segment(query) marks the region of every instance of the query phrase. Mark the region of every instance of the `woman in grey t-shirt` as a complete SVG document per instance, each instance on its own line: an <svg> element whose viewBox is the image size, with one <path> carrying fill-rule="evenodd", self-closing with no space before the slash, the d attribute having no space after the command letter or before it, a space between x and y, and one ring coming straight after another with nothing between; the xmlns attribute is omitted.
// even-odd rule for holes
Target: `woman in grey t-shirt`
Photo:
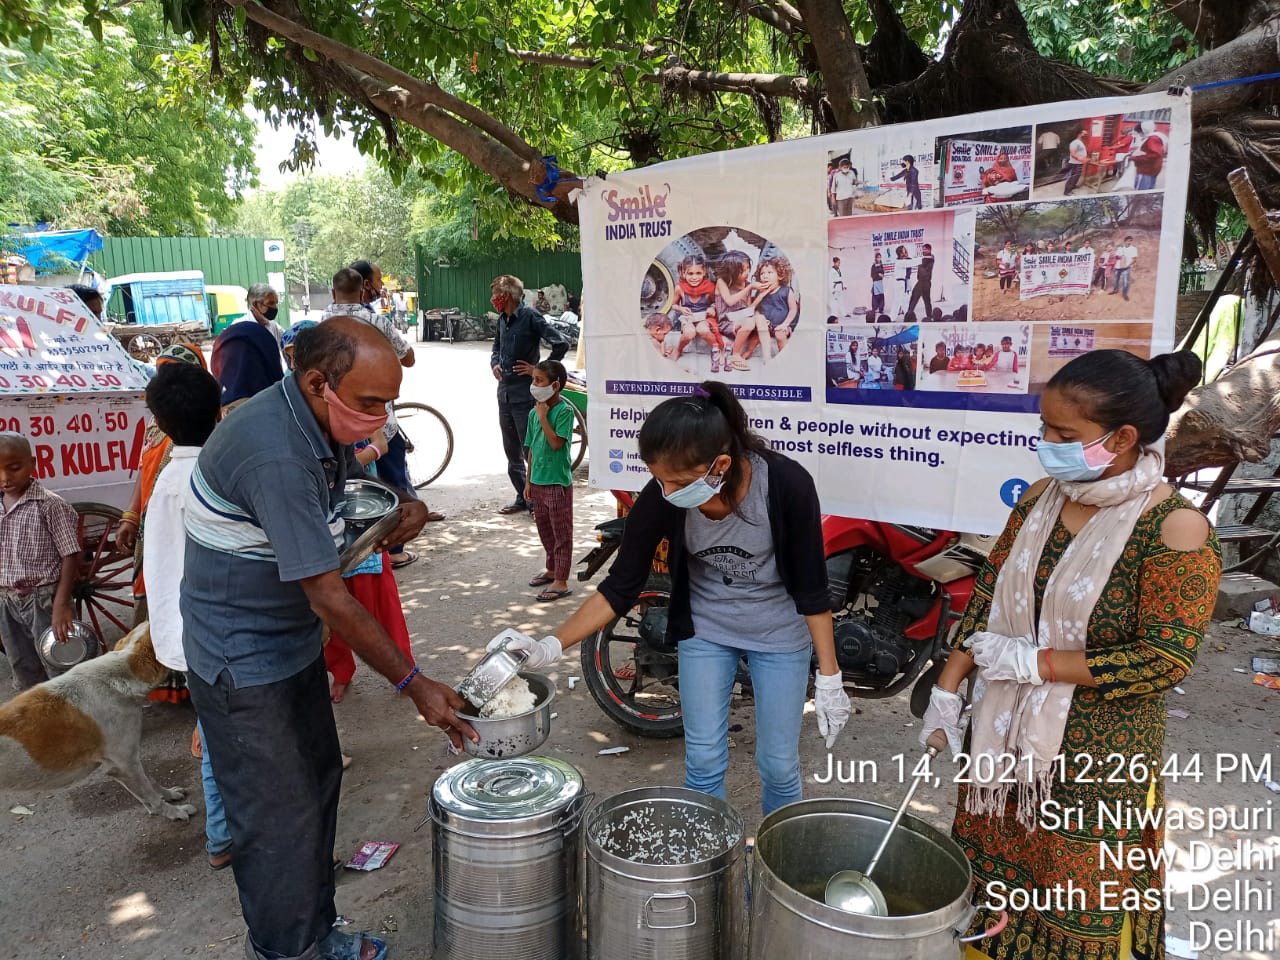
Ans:
<svg viewBox="0 0 1280 960"><path fill-rule="evenodd" d="M757 758L764 813L801 798L799 739L810 664L815 653L818 661L815 702L820 732L830 747L851 714L835 653L818 499L812 478L798 463L771 451L766 441L749 430L745 412L725 383L706 381L689 396L667 400L652 411L638 435L639 451L654 477L635 500L618 557L596 595L587 600L552 637L517 639L510 646L529 652L528 669L539 670L555 662L562 652L630 610L645 586L656 547L665 537L673 582L666 640L677 643L686 753L685 786L723 798L729 758L728 731L730 701L738 664L745 655L752 676L756 713Z"/></svg>

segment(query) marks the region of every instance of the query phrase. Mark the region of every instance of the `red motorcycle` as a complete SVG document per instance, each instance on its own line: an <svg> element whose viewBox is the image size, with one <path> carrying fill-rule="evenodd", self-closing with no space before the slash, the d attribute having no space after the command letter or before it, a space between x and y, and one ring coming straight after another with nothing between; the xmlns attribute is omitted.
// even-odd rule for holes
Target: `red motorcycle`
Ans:
<svg viewBox="0 0 1280 960"><path fill-rule="evenodd" d="M934 682L951 648L954 634L972 591L974 578L995 541L993 537L824 515L823 532L833 612L836 654L850 698L878 699L896 695L913 683L910 709L922 718ZM587 688L605 713L618 724L641 736L670 737L682 734L677 649L665 639L671 583L663 543L647 585L634 607L581 644L581 664ZM580 563L579 581L589 580L619 548L633 494L615 490L620 517L598 525L599 543ZM743 665L736 679L744 696L751 696L750 675Z"/></svg>

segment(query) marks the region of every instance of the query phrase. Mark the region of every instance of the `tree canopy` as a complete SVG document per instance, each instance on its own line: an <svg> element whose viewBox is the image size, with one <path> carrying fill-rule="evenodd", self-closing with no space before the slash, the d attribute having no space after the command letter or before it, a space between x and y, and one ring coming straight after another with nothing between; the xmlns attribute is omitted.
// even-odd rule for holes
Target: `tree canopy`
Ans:
<svg viewBox="0 0 1280 960"><path fill-rule="evenodd" d="M539 208L572 222L571 176L799 135L1053 101L1113 95L1280 70L1280 0L802 0L456 0L445 5L412 0L383 5L347 0L163 0L166 21L202 43L204 70L188 74L192 92L213 81L232 103L246 100L304 130L352 130L360 147L396 177L416 168L429 182L493 208L496 189L522 202L504 209L508 230L545 232ZM1268 202L1280 207L1280 123L1275 114L1278 83L1219 87L1196 95L1191 217L1211 232L1219 204L1233 202L1224 174L1238 165L1249 167ZM0 10L0 34L40 31L34 10L62 0L6 0ZM548 204L536 188L547 179L546 155L556 156L565 175ZM305 166L315 145L305 134L297 144L296 161ZM102 6L89 22L117 17L116 6Z"/></svg>
<svg viewBox="0 0 1280 960"><path fill-rule="evenodd" d="M61 227L95 226L115 234L204 234L212 218L227 216L256 174L253 152L256 124L240 112L230 110L207 82L206 50L165 30L158 7L141 6L121 11L118 24L88 20L83 9L69 6L51 9L41 27L0 47L0 167L0 223L46 222Z"/></svg>

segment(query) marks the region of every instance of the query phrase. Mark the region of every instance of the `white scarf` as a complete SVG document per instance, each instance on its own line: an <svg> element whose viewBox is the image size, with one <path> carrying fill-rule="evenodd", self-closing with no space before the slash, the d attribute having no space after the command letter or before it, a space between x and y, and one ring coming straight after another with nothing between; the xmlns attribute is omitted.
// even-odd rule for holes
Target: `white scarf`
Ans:
<svg viewBox="0 0 1280 960"><path fill-rule="evenodd" d="M1133 469L1109 479L1085 483L1051 482L1026 517L997 578L987 623L987 633L1032 639L1039 647L1065 651L1085 650L1089 620L1099 597L1162 476L1163 456L1149 449L1141 454ZM1009 680L986 680L980 671L974 685L971 748L973 784L967 795L966 811L980 815L1002 815L1012 788L1017 787L1017 820L1029 830L1034 828L1042 802L1049 800L1075 684L1047 681L1037 686ZM1037 566L1062 510L1068 500L1101 507L1073 539L1052 572L1044 592L1038 626L1035 621L1035 580Z"/></svg>

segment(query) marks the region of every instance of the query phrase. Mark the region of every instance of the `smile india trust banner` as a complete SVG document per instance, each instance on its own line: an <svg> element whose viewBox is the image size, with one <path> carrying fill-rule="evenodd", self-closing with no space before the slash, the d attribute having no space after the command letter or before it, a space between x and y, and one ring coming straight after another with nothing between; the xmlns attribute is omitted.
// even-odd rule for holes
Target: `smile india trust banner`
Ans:
<svg viewBox="0 0 1280 960"><path fill-rule="evenodd" d="M836 514L986 533L1000 531L1012 504L1041 473L1036 456L1039 396L1051 376L1074 357L1093 349L1121 348L1144 357L1171 349L1189 161L1190 99L1164 93L1012 109L791 141L690 158L586 181L578 197L581 224L589 388L590 481L594 487L637 490L650 478L635 439L649 409L711 377L731 385L772 447L803 463L816 479L824 510Z"/></svg>

